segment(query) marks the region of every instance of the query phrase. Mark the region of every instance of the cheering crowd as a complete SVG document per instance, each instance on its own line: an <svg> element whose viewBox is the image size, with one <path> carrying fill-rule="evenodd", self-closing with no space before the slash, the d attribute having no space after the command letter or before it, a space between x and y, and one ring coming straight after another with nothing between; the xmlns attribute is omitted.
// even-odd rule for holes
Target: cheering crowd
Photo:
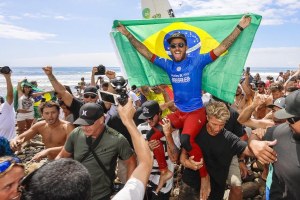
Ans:
<svg viewBox="0 0 300 200"><path fill-rule="evenodd" d="M229 199L243 199L242 181L251 173L245 164L251 160L263 167L262 177L266 182L265 199L300 199L300 192L297 187L300 180L299 164L300 126L300 69L294 72L279 73L278 77L270 77L265 81L261 80L259 74L252 76L249 70L245 70L237 87L234 103L230 104L202 90L201 85L202 70L230 48L239 35L251 23L251 18L244 16L231 34L221 42L219 46L208 53L193 57L187 57L187 40L184 34L175 33L168 38L173 60L165 60L152 53L141 43L120 23L118 29L144 57L167 72L173 85L142 86L138 88L133 85L129 90L126 80L107 69L104 73L109 82L102 78L94 79L100 68L94 67L89 86L83 78L77 88L78 95L74 96L69 87L62 84L62 80L57 80L51 66L47 66L42 69L52 86L54 93L53 98L48 100L42 96L48 92L34 91L36 83L23 80L18 83L17 106L15 110L13 88L11 78L14 73L0 73L6 79L7 89L6 98L1 101L0 118L0 199L6 200L13 199L90 199L94 200L119 199L169 199L174 180L174 170L177 165L182 165L182 176L178 199L207 199L216 200L223 199L226 187L230 187ZM31 162L45 161L40 167L25 175L26 164L18 156L25 145L31 145L35 136L40 136L45 149L33 156ZM104 90L112 98L116 98L118 103L114 103L100 95ZM173 79L177 75L185 75L183 79ZM42 101L38 107L33 104L36 100Z"/></svg>

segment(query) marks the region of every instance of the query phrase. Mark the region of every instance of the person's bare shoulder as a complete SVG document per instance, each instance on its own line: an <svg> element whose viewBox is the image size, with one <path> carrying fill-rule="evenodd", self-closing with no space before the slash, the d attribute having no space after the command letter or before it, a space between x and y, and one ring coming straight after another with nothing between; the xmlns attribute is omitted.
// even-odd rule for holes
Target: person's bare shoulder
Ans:
<svg viewBox="0 0 300 200"><path fill-rule="evenodd" d="M46 128L44 127L48 124L47 123L45 120L41 120L43 121L40 121L36 123L31 127L40 131L41 129Z"/></svg>
<svg viewBox="0 0 300 200"><path fill-rule="evenodd" d="M69 122L64 120L60 120L60 125L66 132L68 134L75 128L73 124Z"/></svg>

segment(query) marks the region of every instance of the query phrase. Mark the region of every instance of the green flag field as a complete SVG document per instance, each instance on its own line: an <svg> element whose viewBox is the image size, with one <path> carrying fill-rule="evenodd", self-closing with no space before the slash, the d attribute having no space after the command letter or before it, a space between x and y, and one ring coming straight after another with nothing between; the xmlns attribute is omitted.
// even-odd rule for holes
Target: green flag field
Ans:
<svg viewBox="0 0 300 200"><path fill-rule="evenodd" d="M234 29L243 15L229 15L223 16L209 16L181 18L152 19L146 20L114 20L113 29L111 36L117 50L117 53L122 62L124 70L130 84L140 86L147 85L152 86L162 84L170 84L169 76L164 71L147 60L135 50L126 37L116 30L119 22L124 25L127 29L153 53L159 56L167 59L171 59L171 55L169 51L169 47L167 40L170 35L176 32L184 33L187 39L188 51L188 56L195 54L201 54L206 53L217 47ZM249 14L252 18L251 23L239 36L232 46L214 62L206 66L203 72L202 83L202 89L228 102L232 103L234 100L235 93L249 52L257 30L260 24L262 17L256 14Z"/></svg>

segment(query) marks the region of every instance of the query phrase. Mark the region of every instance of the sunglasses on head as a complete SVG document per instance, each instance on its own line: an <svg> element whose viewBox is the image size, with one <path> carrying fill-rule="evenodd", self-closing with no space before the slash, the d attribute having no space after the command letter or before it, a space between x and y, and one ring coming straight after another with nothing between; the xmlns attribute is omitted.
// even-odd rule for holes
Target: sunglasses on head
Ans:
<svg viewBox="0 0 300 200"><path fill-rule="evenodd" d="M4 173L6 171L11 168L14 164L21 164L21 160L19 158L15 157L14 157L10 159L2 162L0 164L0 174Z"/></svg>
<svg viewBox="0 0 300 200"><path fill-rule="evenodd" d="M93 94L84 94L84 98L89 98L89 97L93 99L95 99L97 95Z"/></svg>
<svg viewBox="0 0 300 200"><path fill-rule="evenodd" d="M169 46L173 49L177 48L175 47L183 48L185 45L185 43L173 43Z"/></svg>
<svg viewBox="0 0 300 200"><path fill-rule="evenodd" d="M293 118L288 118L287 120L290 124L294 124L300 120L300 117L291 117Z"/></svg>

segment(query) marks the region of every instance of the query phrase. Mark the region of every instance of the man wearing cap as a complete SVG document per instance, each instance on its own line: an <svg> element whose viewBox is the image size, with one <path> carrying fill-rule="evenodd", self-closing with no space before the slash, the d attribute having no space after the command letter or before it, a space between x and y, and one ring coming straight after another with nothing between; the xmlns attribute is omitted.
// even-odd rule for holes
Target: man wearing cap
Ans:
<svg viewBox="0 0 300 200"><path fill-rule="evenodd" d="M254 154L262 163L272 163L273 166L272 183L270 187L269 196L270 199L284 199L288 200L293 199L300 199L300 192L299 188L300 176L299 164L300 144L300 90L296 90L285 98L286 107L274 113L277 119L286 119L288 122L268 128L262 140L254 134L251 135L249 139L249 145Z"/></svg>
<svg viewBox="0 0 300 200"><path fill-rule="evenodd" d="M180 144L178 131L174 131L166 129L168 124L170 128L170 121L167 119L161 119L162 112L159 105L156 101L151 100L143 103L141 108L143 112L139 115L139 119L142 119L146 121L138 126L138 129L149 142L149 148L153 151L154 155L154 161L153 166L149 180L147 188L147 195L148 199L169 199L170 194L173 184L173 179L174 165L173 163L177 161L179 154L179 148Z"/></svg>
<svg viewBox="0 0 300 200"><path fill-rule="evenodd" d="M44 72L48 77L48 78L52 85L55 91L62 97L62 101L63 101L65 105L69 107L71 111L74 116L74 119L77 119L79 115L79 110L84 103L92 102L95 103L97 102L98 98L97 88L93 86L89 86L84 89L83 100L83 101L80 100L76 98L66 90L66 89L56 78L53 74L53 71L51 66L47 66L43 68Z"/></svg>
<svg viewBox="0 0 300 200"><path fill-rule="evenodd" d="M57 157L58 158L72 157L83 164L88 170L91 175L92 181L92 200L104 199L103 200L109 199L112 192L112 184L115 178L115 173L117 158L124 160L127 165L127 178L129 178L136 165L136 161L132 149L124 136L104 124L105 118L104 120L103 109L99 104L93 103L85 103L80 109L79 118L73 123L80 126L74 129L67 140L64 147Z"/></svg>
<svg viewBox="0 0 300 200"><path fill-rule="evenodd" d="M215 60L231 46L243 29L249 25L251 21L250 17L243 16L239 23L229 36L223 40L219 46L208 53L204 54L199 54L193 57L187 56L187 41L185 35L179 32L173 34L167 40L170 45L170 51L172 55L172 61L160 57L154 54L143 44L139 41L121 24L116 28L127 38L140 54L153 63L163 69L168 73L174 92L174 102L178 109L175 113L168 115L168 117L175 128L183 128L181 139L181 143L184 149L188 151L190 155L195 156L195 161L199 162L202 155L201 149L197 145L194 140L199 131L206 121L205 112L201 97L201 90L202 72L205 66ZM202 198L208 196L209 188L207 172L204 164L204 167L200 168L200 175L203 182L200 194Z"/></svg>

